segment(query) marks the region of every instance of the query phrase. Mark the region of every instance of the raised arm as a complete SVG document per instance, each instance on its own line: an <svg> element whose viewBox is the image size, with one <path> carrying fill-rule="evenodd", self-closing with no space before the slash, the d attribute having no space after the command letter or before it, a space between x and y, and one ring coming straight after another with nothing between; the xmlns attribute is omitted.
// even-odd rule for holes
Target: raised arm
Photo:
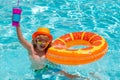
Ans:
<svg viewBox="0 0 120 80"><path fill-rule="evenodd" d="M17 35L20 42L26 49L30 50L32 46L33 45L26 40L25 39L22 34L20 27L19 25L17 28L16 26Z"/></svg>

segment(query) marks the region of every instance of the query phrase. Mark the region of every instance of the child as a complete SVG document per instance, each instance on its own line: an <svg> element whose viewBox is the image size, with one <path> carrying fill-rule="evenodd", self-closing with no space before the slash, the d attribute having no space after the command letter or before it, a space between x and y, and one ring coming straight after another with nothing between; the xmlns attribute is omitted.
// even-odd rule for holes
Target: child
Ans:
<svg viewBox="0 0 120 80"><path fill-rule="evenodd" d="M52 40L52 34L51 36L50 32L48 28L38 28L38 29L34 34L33 32L32 39L32 44L30 43L26 40L24 38L20 29L20 26L18 26L17 28L16 26L17 34L18 38L20 42L28 51L32 65L32 68L36 71L41 70L46 68L49 69L53 69L51 68L47 68L45 64L47 60L45 56L47 49L51 46ZM55 69L56 72L64 75L70 78L74 78L79 77L79 76L66 73L65 71L57 69Z"/></svg>

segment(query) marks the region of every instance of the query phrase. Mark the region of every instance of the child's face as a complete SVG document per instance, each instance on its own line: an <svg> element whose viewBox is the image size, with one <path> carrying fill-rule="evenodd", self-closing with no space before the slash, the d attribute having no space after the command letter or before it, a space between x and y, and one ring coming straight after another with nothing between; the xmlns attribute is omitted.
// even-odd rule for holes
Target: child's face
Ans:
<svg viewBox="0 0 120 80"><path fill-rule="evenodd" d="M34 44L36 44L37 49L41 50L39 51L44 51L48 46L50 44L50 40L48 36L44 35L38 35L33 41Z"/></svg>

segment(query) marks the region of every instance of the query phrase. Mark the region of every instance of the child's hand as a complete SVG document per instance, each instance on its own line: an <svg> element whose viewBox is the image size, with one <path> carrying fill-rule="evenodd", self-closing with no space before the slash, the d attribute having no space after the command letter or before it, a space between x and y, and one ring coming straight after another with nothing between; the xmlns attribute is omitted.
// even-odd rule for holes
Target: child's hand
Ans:
<svg viewBox="0 0 120 80"><path fill-rule="evenodd" d="M64 71L60 71L59 73L64 75L68 77L69 78L79 78L81 77L77 75L73 75L68 73Z"/></svg>
<svg viewBox="0 0 120 80"><path fill-rule="evenodd" d="M20 24L17 26L15 27L20 27Z"/></svg>
<svg viewBox="0 0 120 80"><path fill-rule="evenodd" d="M67 74L66 76L70 78L79 78L81 77L77 75Z"/></svg>

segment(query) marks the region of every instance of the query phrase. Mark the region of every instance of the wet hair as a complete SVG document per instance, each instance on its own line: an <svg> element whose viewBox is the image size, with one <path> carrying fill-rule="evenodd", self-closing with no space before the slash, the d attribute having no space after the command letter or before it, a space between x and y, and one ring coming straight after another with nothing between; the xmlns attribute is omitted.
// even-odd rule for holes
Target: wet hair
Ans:
<svg viewBox="0 0 120 80"><path fill-rule="evenodd" d="M45 54L47 52L48 48L50 48L52 43L50 42L46 48L45 50Z"/></svg>
<svg viewBox="0 0 120 80"><path fill-rule="evenodd" d="M37 48L36 42L33 40L32 41L33 47L36 48Z"/></svg>

